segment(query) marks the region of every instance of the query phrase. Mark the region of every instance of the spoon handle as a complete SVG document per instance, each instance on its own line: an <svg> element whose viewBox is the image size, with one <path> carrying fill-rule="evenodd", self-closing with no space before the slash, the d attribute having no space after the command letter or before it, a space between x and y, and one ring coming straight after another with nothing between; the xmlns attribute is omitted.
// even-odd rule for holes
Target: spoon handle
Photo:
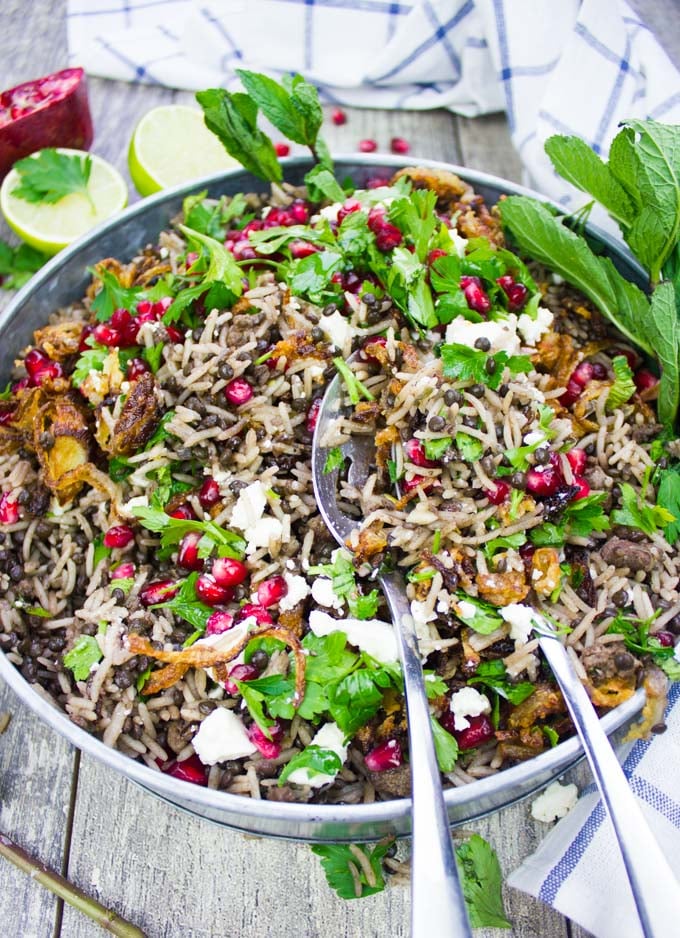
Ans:
<svg viewBox="0 0 680 938"><path fill-rule="evenodd" d="M566 649L555 637L543 636L540 640L540 646L559 685L580 738L604 804L611 820L635 900L645 938L673 938L679 934L680 922L680 886L658 843L650 830L589 698L570 661Z"/></svg>
<svg viewBox="0 0 680 938"><path fill-rule="evenodd" d="M430 714L414 623L406 596L404 580L399 573L392 572L381 576L381 583L393 620L402 662L408 722L412 791L412 901L411 930L412 938L467 938L471 933L456 864L433 739Z"/></svg>

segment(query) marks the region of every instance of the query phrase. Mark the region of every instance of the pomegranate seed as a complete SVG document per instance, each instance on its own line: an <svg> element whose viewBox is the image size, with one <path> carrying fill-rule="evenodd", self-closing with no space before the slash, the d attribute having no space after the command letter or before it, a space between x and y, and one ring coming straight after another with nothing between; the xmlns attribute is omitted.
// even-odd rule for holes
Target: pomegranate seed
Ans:
<svg viewBox="0 0 680 938"><path fill-rule="evenodd" d="M30 379L27 377L25 377L16 382L12 383L11 390L13 394L17 394L25 388L29 387L30 383Z"/></svg>
<svg viewBox="0 0 680 938"><path fill-rule="evenodd" d="M359 142L358 148L360 152L369 153L374 152L378 149L378 145L376 141L372 139L364 139Z"/></svg>
<svg viewBox="0 0 680 938"><path fill-rule="evenodd" d="M502 504L510 495L510 486L505 482L501 480L494 480L495 489L485 489L486 496L491 504L498 505Z"/></svg>
<svg viewBox="0 0 680 938"><path fill-rule="evenodd" d="M119 346L121 338L120 333L107 324L98 324L93 330L92 334L97 344L107 347L115 347Z"/></svg>
<svg viewBox="0 0 680 938"><path fill-rule="evenodd" d="M296 199L289 207L288 212L292 223L299 224L305 224L309 221L310 213L308 204L303 199Z"/></svg>
<svg viewBox="0 0 680 938"><path fill-rule="evenodd" d="M39 348L32 348L26 355L24 359L24 366L29 377L34 377L47 364L52 360Z"/></svg>
<svg viewBox="0 0 680 938"><path fill-rule="evenodd" d="M481 286L477 282L473 282L479 278L461 278L461 285L465 279L470 281L463 287L464 294L468 307L481 314L487 313L491 307L491 302L487 294Z"/></svg>
<svg viewBox="0 0 680 938"><path fill-rule="evenodd" d="M6 525L16 523L19 518L19 507L17 501L12 497L10 493L4 492L0 498L0 524Z"/></svg>
<svg viewBox="0 0 680 938"><path fill-rule="evenodd" d="M153 312L153 305L151 301L147 300L140 300L137 305L137 315L146 315Z"/></svg>
<svg viewBox="0 0 680 938"><path fill-rule="evenodd" d="M340 108L335 108L331 115L331 119L334 125L339 126L344 125L347 121L347 116L345 111Z"/></svg>
<svg viewBox="0 0 680 938"><path fill-rule="evenodd" d="M341 224L344 219L348 215L361 210L361 203L355 198L348 198L339 209L337 215L337 223Z"/></svg>
<svg viewBox="0 0 680 938"><path fill-rule="evenodd" d="M582 476L574 476L573 485L578 488L578 491L573 495L571 500L578 500L587 497L590 493L590 487L587 481Z"/></svg>
<svg viewBox="0 0 680 938"><path fill-rule="evenodd" d="M211 572L218 585L225 587L234 587L238 586L245 581L249 574L249 570L245 563L239 560L227 557L220 557L215 559L212 565Z"/></svg>
<svg viewBox="0 0 680 938"><path fill-rule="evenodd" d="M169 516L175 518L182 520L196 520L197 517L193 509L189 504L185 502L169 513Z"/></svg>
<svg viewBox="0 0 680 938"><path fill-rule="evenodd" d="M119 579L128 579L133 577L136 569L134 563L127 562L117 565L110 573L110 579L114 580Z"/></svg>
<svg viewBox="0 0 680 938"><path fill-rule="evenodd" d="M231 629L234 624L234 616L230 613L220 610L216 610L209 617L206 623L206 634L209 635L221 634Z"/></svg>
<svg viewBox="0 0 680 938"><path fill-rule="evenodd" d="M263 222L263 227L266 228L282 226L290 226L293 222L293 217L289 212L282 208L273 207L268 212ZM241 240L243 236L243 232L239 230L229 231L227 236L235 242Z"/></svg>
<svg viewBox="0 0 680 938"><path fill-rule="evenodd" d="M379 359L368 351L369 348L379 346L386 349L387 339L383 336L370 336L365 339L364 340L359 354L361 359L373 365L380 366L381 363Z"/></svg>
<svg viewBox="0 0 680 938"><path fill-rule="evenodd" d="M407 493L419 487L423 492L427 492L438 484L435 480L418 475L414 475L412 479L409 480L405 479L400 483L404 492Z"/></svg>
<svg viewBox="0 0 680 938"><path fill-rule="evenodd" d="M226 385L224 390L225 396L228 402L235 406L240 406L245 404L252 399L254 393L250 384L244 378L235 378Z"/></svg>
<svg viewBox="0 0 680 938"><path fill-rule="evenodd" d="M397 739L391 739L386 742L376 747L367 753L365 757L365 764L369 771L376 772L382 772L393 768L397 768L403 763L403 756L400 744Z"/></svg>
<svg viewBox="0 0 680 938"><path fill-rule="evenodd" d="M257 589L257 598L260 605L266 608L276 604L285 597L288 591L288 586L283 576L277 575L259 583Z"/></svg>
<svg viewBox="0 0 680 938"><path fill-rule="evenodd" d="M439 464L435 461L429 460L426 456L424 446L422 442L416 438L412 438L404 444L404 450L409 461L416 466L423 468L434 468Z"/></svg>
<svg viewBox="0 0 680 938"><path fill-rule="evenodd" d="M520 547L518 552L523 560L531 560L533 557L536 549L534 545L530 543L526 543Z"/></svg>
<svg viewBox="0 0 680 938"><path fill-rule="evenodd" d="M221 498L219 485L215 479L208 477L203 483L198 495L199 501L202 507L207 510L213 507L221 501Z"/></svg>
<svg viewBox="0 0 680 938"><path fill-rule="evenodd" d="M185 334L177 327L171 324L165 326L166 331L169 339L173 344L183 344L185 340Z"/></svg>
<svg viewBox="0 0 680 938"><path fill-rule="evenodd" d="M526 286L520 283L516 283L505 290L507 297L509 311L519 311L526 305L529 295Z"/></svg>
<svg viewBox="0 0 680 938"><path fill-rule="evenodd" d="M109 321L111 326L118 331L123 331L132 321L132 317L129 311L123 308L119 308L114 311Z"/></svg>
<svg viewBox="0 0 680 938"><path fill-rule="evenodd" d="M121 549L127 546L133 542L135 535L133 529L127 525L119 525L109 528L104 535L103 542L104 546L111 549Z"/></svg>
<svg viewBox="0 0 680 938"><path fill-rule="evenodd" d="M453 734L456 739L461 750L467 750L476 748L494 738L494 730L490 718L485 714L469 717L470 726L462 730L453 729Z"/></svg>
<svg viewBox="0 0 680 938"><path fill-rule="evenodd" d="M576 448L567 452L566 457L574 475L582 475L586 467L587 457L585 450Z"/></svg>
<svg viewBox="0 0 680 938"><path fill-rule="evenodd" d="M675 643L675 636L670 632L662 630L656 633L652 636L658 640L662 647L673 647Z"/></svg>
<svg viewBox="0 0 680 938"><path fill-rule="evenodd" d="M178 550L177 565L185 569L192 571L199 571L203 570L205 563L203 559L198 556L198 545L201 538L201 534L197 532L188 532L180 542Z"/></svg>
<svg viewBox="0 0 680 938"><path fill-rule="evenodd" d="M276 721L267 729L273 739L268 739L263 730L254 722L248 727L247 732L252 743L256 745L261 754L267 759L277 759L281 752L281 746L278 741L283 737L283 727Z"/></svg>
<svg viewBox="0 0 680 938"><path fill-rule="evenodd" d="M277 142L275 145L275 151L277 156L282 157L287 157L290 153L290 146L283 142Z"/></svg>
<svg viewBox="0 0 680 938"><path fill-rule="evenodd" d="M131 347L138 344L138 334L141 324L138 319L131 319L129 323L121 330L121 346L127 348Z"/></svg>
<svg viewBox="0 0 680 938"><path fill-rule="evenodd" d="M352 271L342 275L342 281L343 289L347 292L358 294L360 290L364 280L369 278L363 278L359 276Z"/></svg>
<svg viewBox="0 0 680 938"><path fill-rule="evenodd" d="M505 274L497 278L496 282L507 294L508 290L514 286L516 282L513 276L509 274Z"/></svg>
<svg viewBox="0 0 680 938"><path fill-rule="evenodd" d="M312 403L307 413L306 424L306 428L309 433L313 433L316 427L316 426L321 405L321 398L316 398Z"/></svg>
<svg viewBox="0 0 680 938"><path fill-rule="evenodd" d="M606 367L603 363L592 363L592 373L593 379L598 380L606 380L608 376L608 372Z"/></svg>
<svg viewBox="0 0 680 938"><path fill-rule="evenodd" d="M541 471L535 468L530 469L526 475L526 489L531 495L546 496L552 495L565 483L559 467L559 462L557 454L552 453L550 465Z"/></svg>
<svg viewBox="0 0 680 938"><path fill-rule="evenodd" d="M659 381L658 377L656 376L648 370L643 368L638 370L634 375L634 383L639 393L642 393L654 387Z"/></svg>
<svg viewBox="0 0 680 938"><path fill-rule="evenodd" d="M95 326L87 325L82 328L78 349L81 352L89 350L92 347L86 342L92 334L93 336L94 327Z"/></svg>
<svg viewBox="0 0 680 938"><path fill-rule="evenodd" d="M572 373L569 380L578 383L583 389L593 377L593 365L589 362L581 362Z"/></svg>
<svg viewBox="0 0 680 938"><path fill-rule="evenodd" d="M203 572L197 579L195 586L197 597L208 605L214 605L228 603L233 597L233 589L228 587L219 586L212 575Z"/></svg>
<svg viewBox="0 0 680 938"><path fill-rule="evenodd" d="M427 259L427 263L430 267L439 258L448 256L446 251L439 249L434 249L429 252Z"/></svg>
<svg viewBox="0 0 680 938"><path fill-rule="evenodd" d="M41 386L46 379L52 381L63 376L63 369L60 363L53 361L48 361L38 370L30 382L33 386Z"/></svg>
<svg viewBox="0 0 680 938"><path fill-rule="evenodd" d="M384 223L382 227L376 232L376 245L379 250L384 253L397 247L403 242L403 236L400 230L395 226L389 223Z"/></svg>
<svg viewBox="0 0 680 938"><path fill-rule="evenodd" d="M180 762L173 760L163 765L157 762L160 766L162 772L169 775L174 778L201 786L207 786L207 772L205 767L201 762L197 755L193 754L188 758Z"/></svg>
<svg viewBox="0 0 680 938"><path fill-rule="evenodd" d="M234 617L235 625L251 617L255 619L258 625L269 624L273 624L273 619L267 609L260 605L252 603L247 603L239 608Z"/></svg>
<svg viewBox="0 0 680 938"><path fill-rule="evenodd" d="M367 223L370 230L377 234L386 222L385 220L386 210L383 206L376 206L369 211L367 218Z"/></svg>
<svg viewBox="0 0 680 938"><path fill-rule="evenodd" d="M238 664L230 669L228 679L225 681L224 686L228 693L234 695L238 693L239 691L235 681L248 681L259 677L259 673L258 669L251 665L245 664Z"/></svg>
<svg viewBox="0 0 680 938"><path fill-rule="evenodd" d="M391 152L397 154L407 154L410 150L410 145L404 138L398 137L391 138L390 146Z"/></svg>
<svg viewBox="0 0 680 938"><path fill-rule="evenodd" d="M150 371L148 364L143 359L137 358L133 358L128 363L126 371L126 376L129 381L135 381L141 377L144 374Z"/></svg>
<svg viewBox="0 0 680 938"><path fill-rule="evenodd" d="M320 249L313 244L312 243L300 240L290 242L289 247L291 255L294 259L299 259L310 256L311 254L318 253Z"/></svg>
<svg viewBox="0 0 680 938"><path fill-rule="evenodd" d="M563 407L567 408L573 405L579 398L583 389L583 387L577 382L572 379L569 379L565 393L559 398L560 403Z"/></svg>
<svg viewBox="0 0 680 938"><path fill-rule="evenodd" d="M168 579L164 579L146 584L140 589L139 598L143 605L150 606L169 601L179 592L179 586L175 581Z"/></svg>

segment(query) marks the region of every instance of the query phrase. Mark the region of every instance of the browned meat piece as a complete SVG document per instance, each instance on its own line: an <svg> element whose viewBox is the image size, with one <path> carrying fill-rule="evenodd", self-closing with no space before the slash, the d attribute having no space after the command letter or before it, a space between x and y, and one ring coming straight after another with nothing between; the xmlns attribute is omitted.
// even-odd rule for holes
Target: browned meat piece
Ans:
<svg viewBox="0 0 680 938"><path fill-rule="evenodd" d="M652 547L619 537L615 537L604 544L600 552L603 560L617 568L627 568L633 572L640 571L650 572L654 568L656 561Z"/></svg>
<svg viewBox="0 0 680 938"><path fill-rule="evenodd" d="M562 695L559 690L547 684L538 684L533 694L513 709L508 718L508 728L520 730L531 729L539 720L544 720L549 716L565 712L565 705Z"/></svg>
<svg viewBox="0 0 680 938"><path fill-rule="evenodd" d="M144 373L134 384L129 396L114 427L113 434L108 446L110 452L114 455L130 455L143 447L152 435L161 419L162 411L156 392L156 383L152 373Z"/></svg>
<svg viewBox="0 0 680 938"><path fill-rule="evenodd" d="M525 578L524 570L515 570L502 573L477 573L476 581L481 597L487 601L497 606L504 606L514 603L521 603L526 597L529 592L530 587Z"/></svg>
<svg viewBox="0 0 680 938"><path fill-rule="evenodd" d="M369 772L368 776L371 782L374 786L377 792L394 797L408 797L411 792L411 779L410 766L405 763L396 768L386 770L382 772Z"/></svg>
<svg viewBox="0 0 680 938"><path fill-rule="evenodd" d="M641 665L631 653L627 651L623 642L606 643L596 642L583 651L581 660L588 676L588 682L586 686L594 706L614 707L631 697L636 687L637 672Z"/></svg>
<svg viewBox="0 0 680 938"><path fill-rule="evenodd" d="M596 603L596 591L590 571L589 558L589 551L584 548L567 545L565 551L567 559L572 568L571 581L576 594L588 605L593 607Z"/></svg>
<svg viewBox="0 0 680 938"><path fill-rule="evenodd" d="M354 558L355 565L358 566L366 562L375 564L377 555L381 555L387 546L387 536L385 532L381 530L375 530L369 527L360 532Z"/></svg>

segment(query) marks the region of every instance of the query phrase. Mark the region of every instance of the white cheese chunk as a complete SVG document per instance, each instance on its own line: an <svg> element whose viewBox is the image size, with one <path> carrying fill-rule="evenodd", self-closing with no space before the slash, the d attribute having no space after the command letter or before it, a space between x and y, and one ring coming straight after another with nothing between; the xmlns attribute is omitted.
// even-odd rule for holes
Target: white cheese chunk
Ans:
<svg viewBox="0 0 680 938"><path fill-rule="evenodd" d="M280 541L283 533L283 524L279 519L272 517L266 517L260 519L251 527L244 530L244 534L247 541L246 551L246 555L251 556L259 547L267 547L273 542Z"/></svg>
<svg viewBox="0 0 680 938"><path fill-rule="evenodd" d="M230 526L244 531L253 527L262 517L267 504L266 487L259 481L255 481L240 491L237 502L233 509L230 521Z"/></svg>
<svg viewBox="0 0 680 938"><path fill-rule="evenodd" d="M547 627L549 623L532 607L524 604L514 603L499 609L502 619L510 625L510 638L520 645L527 642L534 627Z"/></svg>
<svg viewBox="0 0 680 938"><path fill-rule="evenodd" d="M398 658L397 644L392 625L375 619L360 620L355 618L335 619L327 613L320 610L313 610L308 618L311 631L318 636L325 636L337 631L343 631L347 636L348 642L382 663L386 664L396 662Z"/></svg>
<svg viewBox="0 0 680 938"><path fill-rule="evenodd" d="M558 782L552 782L541 795L532 802L531 809L531 814L534 819L548 823L565 816L576 804L578 797L578 791L576 785L572 784L562 785Z"/></svg>
<svg viewBox="0 0 680 938"><path fill-rule="evenodd" d="M119 512L123 517L131 519L136 517L133 512L133 508L138 507L148 507L149 503L148 496L141 495L129 499L125 504L120 507Z"/></svg>
<svg viewBox="0 0 680 938"><path fill-rule="evenodd" d="M457 254L461 258L465 256L466 248L468 241L469 240L464 237L454 228L449 228L447 231L449 238L455 249Z"/></svg>
<svg viewBox="0 0 680 938"><path fill-rule="evenodd" d="M345 735L335 723L331 722L324 725L315 735L310 744L337 753L342 765L346 761L349 744L345 744ZM287 779L291 782L301 785L308 785L315 788L331 783L336 775L320 774L310 774L308 768L304 767L294 770Z"/></svg>
<svg viewBox="0 0 680 938"><path fill-rule="evenodd" d="M296 606L310 594L310 588L305 578L301 576L284 573L284 579L288 588L286 595L279 601L279 611L285 611L291 610Z"/></svg>
<svg viewBox="0 0 680 938"><path fill-rule="evenodd" d="M537 310L537 314L535 319L524 313L521 314L517 322L517 329L521 334L527 345L534 346L537 344L543 335L549 331L554 318L553 313L549 310L543 307L539 306Z"/></svg>
<svg viewBox="0 0 680 938"><path fill-rule="evenodd" d="M524 444L530 446L545 441L545 433L539 430L534 430L525 435L523 439Z"/></svg>
<svg viewBox="0 0 680 938"><path fill-rule="evenodd" d="M507 320L476 323L469 322L460 315L448 325L446 333L446 342L465 345L472 348L477 340L483 337L488 339L491 344L490 352L505 350L510 355L518 354L520 350L520 341L516 332L516 317L510 316Z"/></svg>
<svg viewBox="0 0 680 938"><path fill-rule="evenodd" d="M472 603L465 600L460 600L457 605L457 613L462 619L466 620L474 618L478 612L478 608Z"/></svg>
<svg viewBox="0 0 680 938"><path fill-rule="evenodd" d="M342 351L348 350L350 345L353 332L352 328L348 320L338 310L331 315L322 317L319 323L319 325L328 336L331 341Z"/></svg>
<svg viewBox="0 0 680 938"><path fill-rule="evenodd" d="M240 718L232 711L224 708L215 708L202 722L199 729L192 742L195 751L202 763L206 765L213 765L218 762L241 758L255 753L258 749L250 740L244 725Z"/></svg>
<svg viewBox="0 0 680 938"><path fill-rule="evenodd" d="M491 705L487 697L472 687L465 687L451 695L450 709L454 716L454 727L458 730L463 730L469 727L470 723L467 717L472 717L491 712Z"/></svg>
<svg viewBox="0 0 680 938"><path fill-rule="evenodd" d="M410 604L411 614L414 620L416 635L419 641L423 641L428 642L437 637L428 624L437 618L437 612L429 608L429 603L416 600L412 600Z"/></svg>
<svg viewBox="0 0 680 938"><path fill-rule="evenodd" d="M332 581L329 577L318 576L313 581L311 590L313 599L318 605L339 610L344 608L344 600L336 594L333 588Z"/></svg>

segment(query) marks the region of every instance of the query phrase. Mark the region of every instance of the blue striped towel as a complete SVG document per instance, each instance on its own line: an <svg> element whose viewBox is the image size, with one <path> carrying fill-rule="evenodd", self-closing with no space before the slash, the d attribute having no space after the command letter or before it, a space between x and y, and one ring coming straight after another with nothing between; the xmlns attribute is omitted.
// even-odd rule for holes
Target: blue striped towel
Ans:
<svg viewBox="0 0 680 938"><path fill-rule="evenodd" d="M615 846L613 829L594 786L590 786L582 795L574 809L552 829L536 851L508 879L508 885L534 895L578 923L598 938L644 938L620 854ZM680 683L675 683L670 690L666 732L649 740L635 742L624 757L623 767L650 827L668 858L677 858L680 841L680 794L677 783L680 773Z"/></svg>
<svg viewBox="0 0 680 938"><path fill-rule="evenodd" d="M449 0L140 0L68 0L68 33L70 61L97 75L195 90L219 85L233 90L240 85L233 70L240 67L277 74L298 71L319 86L324 101L368 107L425 109L443 106L468 117L505 109L515 144L526 168L526 182L571 208L581 206L584 198L556 176L542 150L545 139L554 133L578 134L604 155L621 119L651 117L670 123L680 123L680 76L650 31L623 0Z"/></svg>

